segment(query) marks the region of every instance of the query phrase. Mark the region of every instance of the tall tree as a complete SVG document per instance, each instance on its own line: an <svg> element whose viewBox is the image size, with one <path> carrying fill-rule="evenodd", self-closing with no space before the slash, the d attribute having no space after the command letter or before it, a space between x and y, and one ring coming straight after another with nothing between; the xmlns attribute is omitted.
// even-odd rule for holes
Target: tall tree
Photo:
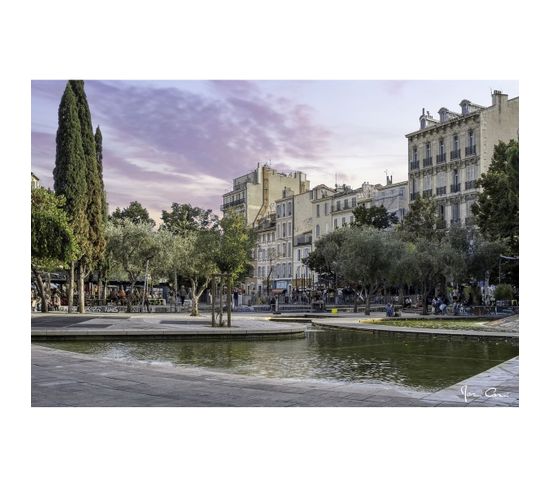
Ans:
<svg viewBox="0 0 550 488"><path fill-rule="evenodd" d="M36 188L31 191L31 267L41 298L41 312L48 312L48 300L41 275L41 271L66 266L77 256L76 242L65 211L65 197L56 195L49 190L42 188Z"/></svg>
<svg viewBox="0 0 550 488"><path fill-rule="evenodd" d="M99 126L97 126L94 138L95 138L96 154L97 160L98 174L101 188L102 196L102 208L103 214L102 214L104 226L106 224L108 217L108 207L105 188L103 178L103 146L102 133Z"/></svg>
<svg viewBox="0 0 550 488"><path fill-rule="evenodd" d="M69 83L75 95L80 125L81 136L86 168L87 190L87 217L89 222L88 231L89 248L79 261L79 311L84 313L84 279L91 269L101 261L105 250L105 231L103 201L103 186L99 176L98 162L96 151L96 142L93 129L91 115L84 87L84 80L70 80Z"/></svg>
<svg viewBox="0 0 550 488"><path fill-rule="evenodd" d="M128 220L135 224L144 224L154 228L155 222L152 218L150 218L148 210L138 201L132 201L128 207L121 210L118 206L108 219L116 225L121 224L124 220Z"/></svg>
<svg viewBox="0 0 550 488"><path fill-rule="evenodd" d="M56 138L56 154L55 167L53 171L54 183L54 188L57 195L63 195L65 199L65 209L80 251L78 258L89 253L89 222L87 216L87 167L82 142L81 130L76 97L69 82L67 84L58 109L58 128ZM68 289L68 306L70 312L72 308L74 275L74 261L71 265Z"/></svg>
<svg viewBox="0 0 550 488"><path fill-rule="evenodd" d="M383 229L391 227L393 224L397 224L399 220L395 212L389 213L384 206L374 206L367 209L363 203L353 210L354 220L352 226L363 227L363 226L372 227L379 229Z"/></svg>
<svg viewBox="0 0 550 488"><path fill-rule="evenodd" d="M442 219L438 215L434 197L426 198L419 197L410 205L410 209L399 227L403 237L409 240L414 241L420 239L436 240L437 241L441 240L444 235Z"/></svg>
<svg viewBox="0 0 550 488"><path fill-rule="evenodd" d="M173 202L170 211L163 210L161 216L163 222L162 227L175 234L184 235L190 230L213 228L217 228L219 225L218 217L212 213L211 209L205 210L198 207L193 207L189 204L181 204Z"/></svg>
<svg viewBox="0 0 550 488"><path fill-rule="evenodd" d="M517 255L519 248L519 142L511 139L508 145L501 141L495 146L491 164L486 174L482 174L477 184L482 190L476 203L472 207L472 211L476 219L476 223L485 237L491 240L502 240L508 243L509 252Z"/></svg>

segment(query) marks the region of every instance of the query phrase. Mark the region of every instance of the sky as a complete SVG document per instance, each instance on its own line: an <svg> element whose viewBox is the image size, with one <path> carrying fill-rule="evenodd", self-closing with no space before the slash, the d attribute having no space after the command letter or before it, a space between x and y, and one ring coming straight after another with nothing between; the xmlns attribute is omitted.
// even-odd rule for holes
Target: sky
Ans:
<svg viewBox="0 0 550 488"><path fill-rule="evenodd" d="M386 174L391 175L394 182L407 180L407 143L405 134L418 130L423 107L435 116L442 106L460 113L459 101L466 99L484 106L491 105L491 90L498 89L512 97L519 96L519 83L515 81L388 80L352 81L337 80L325 81L257 81L253 80L181 81L109 81L91 80L84 82L94 126L100 126L103 137L103 163L104 179L110 211L127 206L133 200L141 202L158 222L161 211L175 202L212 209L219 214L223 194L232 188L232 180L254 169L259 162L268 162L281 172L304 171L313 185L344 183L356 188L363 183L385 183ZM52 188L58 107L67 80L35 80L31 82L32 132L32 170L40 179L43 186Z"/></svg>

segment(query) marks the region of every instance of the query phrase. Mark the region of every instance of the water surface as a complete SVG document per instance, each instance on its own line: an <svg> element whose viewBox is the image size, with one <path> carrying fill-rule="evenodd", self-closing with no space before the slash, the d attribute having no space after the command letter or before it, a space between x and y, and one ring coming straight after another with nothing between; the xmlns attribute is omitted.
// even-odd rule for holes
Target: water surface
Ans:
<svg viewBox="0 0 550 488"><path fill-rule="evenodd" d="M502 362L518 355L518 344L500 339L466 339L451 337L414 336L410 334L373 333L362 331L314 330L307 331L305 339L278 340L180 341L68 341L50 342L43 344L56 348L124 361L141 361L208 368L233 373L269 377L309 379L344 382L360 382L391 384L417 389L434 390L446 387L486 370Z"/></svg>

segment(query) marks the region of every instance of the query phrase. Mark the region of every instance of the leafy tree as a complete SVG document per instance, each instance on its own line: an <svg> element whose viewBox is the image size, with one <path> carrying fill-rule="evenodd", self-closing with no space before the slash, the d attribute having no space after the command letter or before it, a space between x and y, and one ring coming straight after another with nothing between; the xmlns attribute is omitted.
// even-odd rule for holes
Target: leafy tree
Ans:
<svg viewBox="0 0 550 488"><path fill-rule="evenodd" d="M82 141L80 122L78 114L77 100L69 82L68 82L61 100L58 113L58 128L56 138L56 154L55 167L53 171L55 193L65 197L65 210L79 248L79 255L74 259L79 259L90 252L89 245L89 222L87 216L87 194L88 190L87 179L87 166ZM74 262L71 267L68 289L68 297L69 311L71 311L73 295L74 271Z"/></svg>
<svg viewBox="0 0 550 488"><path fill-rule="evenodd" d="M345 235L345 239L339 256L340 264L344 276L347 280L358 282L362 287L366 295L365 315L370 315L370 304L371 296L379 292L387 280L391 267L397 263L401 248L394 234L367 227L363 229L350 229Z"/></svg>
<svg viewBox="0 0 550 488"><path fill-rule="evenodd" d="M144 224L154 228L155 222L149 215L148 211L137 201L132 201L127 208L126 206L122 211L118 206L108 219L115 225L122 224L126 220L128 220L135 224Z"/></svg>
<svg viewBox="0 0 550 488"><path fill-rule="evenodd" d="M111 221L107 227L107 255L110 260L124 270L130 282L130 294L133 295L135 285L139 278L143 276L149 262L153 260L159 251L159 243L156 234L151 226L146 223L135 223L128 219L120 221L116 226ZM131 301L129 298L128 303L128 312L131 312Z"/></svg>
<svg viewBox="0 0 550 488"><path fill-rule="evenodd" d="M339 266L339 258L341 249L351 228L341 228L321 237L315 244L315 249L305 258L301 261L312 270L319 274L320 278L333 283L336 288L338 280L341 276L341 270Z"/></svg>
<svg viewBox="0 0 550 488"><path fill-rule="evenodd" d="M103 222L105 226L108 219L108 206L106 196L106 192L104 187L103 174L103 148L102 135L99 125L96 129L94 138L95 138L96 153L98 168L99 181L100 181L102 196Z"/></svg>
<svg viewBox="0 0 550 488"><path fill-rule="evenodd" d="M88 241L89 245L79 261L79 311L84 313L84 279L92 269L96 265L102 260L105 249L105 230L103 201L104 191L99 172L96 145L90 111L84 87L84 80L70 80L69 83L75 95L80 125L81 137L86 169L87 191L86 195L87 203L86 212L88 220Z"/></svg>
<svg viewBox="0 0 550 488"><path fill-rule="evenodd" d="M365 226L380 229L386 229L399 222L399 220L395 212L389 213L384 206L374 206L367 209L363 203L353 210L354 219L353 226L361 227Z"/></svg>
<svg viewBox="0 0 550 488"><path fill-rule="evenodd" d="M435 199L431 198L426 198L418 197L410 206L410 210L404 218L399 229L405 239L412 240L420 239L439 240L443 237L444 233L442 229L442 222L438 214Z"/></svg>
<svg viewBox="0 0 550 488"><path fill-rule="evenodd" d="M76 242L64 208L66 203L64 196L57 196L49 190L42 188L36 188L31 191L31 267L41 298L41 312L48 312L48 302L41 274L41 270L64 267L74 259L77 254Z"/></svg>
<svg viewBox="0 0 550 488"><path fill-rule="evenodd" d="M175 234L184 235L191 230L217 228L219 225L218 217L212 213L211 209L205 210L198 207L193 207L189 204L172 203L170 211L163 210L161 216L163 222L162 227Z"/></svg>
<svg viewBox="0 0 550 488"><path fill-rule="evenodd" d="M517 255L519 248L519 142L511 140L507 145L501 141L495 147L492 161L487 173L482 175L477 185L482 189L477 202L471 207L477 223L484 236L490 240L502 240L506 242L511 253Z"/></svg>

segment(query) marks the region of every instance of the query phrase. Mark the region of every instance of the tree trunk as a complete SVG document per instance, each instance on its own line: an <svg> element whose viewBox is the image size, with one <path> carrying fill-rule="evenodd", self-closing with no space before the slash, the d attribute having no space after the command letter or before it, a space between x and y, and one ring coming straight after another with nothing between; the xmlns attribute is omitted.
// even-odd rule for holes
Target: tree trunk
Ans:
<svg viewBox="0 0 550 488"><path fill-rule="evenodd" d="M85 313L85 298L84 285L85 271L85 267L83 263L79 263L78 284L79 299L78 310L79 313Z"/></svg>
<svg viewBox="0 0 550 488"><path fill-rule="evenodd" d="M72 312L74 293L74 284L75 266L75 262L73 261L72 260L71 264L69 276L69 280L67 293L68 307L68 313Z"/></svg>
<svg viewBox="0 0 550 488"><path fill-rule="evenodd" d="M423 304L422 311L422 315L428 315L427 293L427 289L428 289L427 285L424 283L422 286L422 298Z"/></svg>
<svg viewBox="0 0 550 488"><path fill-rule="evenodd" d="M369 290L366 290L365 309L365 310L364 314L370 316L370 312L371 294L367 291Z"/></svg>
<svg viewBox="0 0 550 488"><path fill-rule="evenodd" d="M46 295L42 278L39 272L36 268L32 267L32 271L35 276L37 285L41 299L41 312L46 313L48 312L48 304Z"/></svg>
<svg viewBox="0 0 550 488"><path fill-rule="evenodd" d="M192 299L191 312L191 316L199 316L198 303L199 296L197 296L197 288L196 283L194 279L191 279L191 289Z"/></svg>
<svg viewBox="0 0 550 488"><path fill-rule="evenodd" d="M227 327L231 327L231 312L233 300L232 283L232 279L229 277L227 281Z"/></svg>

